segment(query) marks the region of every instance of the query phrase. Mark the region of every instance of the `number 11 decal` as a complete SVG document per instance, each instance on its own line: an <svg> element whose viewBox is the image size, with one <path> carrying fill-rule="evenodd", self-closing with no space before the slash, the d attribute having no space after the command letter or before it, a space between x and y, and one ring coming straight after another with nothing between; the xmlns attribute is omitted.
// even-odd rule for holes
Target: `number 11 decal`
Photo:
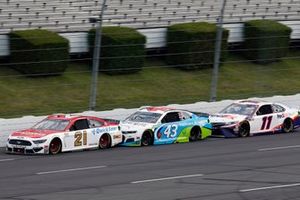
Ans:
<svg viewBox="0 0 300 200"><path fill-rule="evenodd" d="M264 117L262 118L263 122L261 128L261 130L266 130L264 129L268 130L270 127L272 121L272 117L274 116L267 116L269 117Z"/></svg>

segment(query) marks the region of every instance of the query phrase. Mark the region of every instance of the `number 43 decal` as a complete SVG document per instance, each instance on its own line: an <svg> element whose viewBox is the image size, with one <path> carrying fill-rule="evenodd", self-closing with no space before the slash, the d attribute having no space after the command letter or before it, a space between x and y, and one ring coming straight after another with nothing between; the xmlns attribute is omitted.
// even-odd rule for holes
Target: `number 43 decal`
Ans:
<svg viewBox="0 0 300 200"><path fill-rule="evenodd" d="M176 137L177 133L178 125L174 124L170 125L168 125L164 132L164 135L168 136L166 137L169 138L171 137L172 138Z"/></svg>

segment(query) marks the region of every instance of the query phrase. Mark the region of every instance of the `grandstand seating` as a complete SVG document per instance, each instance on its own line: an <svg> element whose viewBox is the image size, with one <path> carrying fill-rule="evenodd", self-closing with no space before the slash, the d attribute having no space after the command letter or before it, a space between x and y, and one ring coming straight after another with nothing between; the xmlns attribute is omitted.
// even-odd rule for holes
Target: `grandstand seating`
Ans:
<svg viewBox="0 0 300 200"><path fill-rule="evenodd" d="M6 0L0 0L0 34L7 33L14 30L41 28L52 30L59 32L82 31L86 31L95 26L95 24L89 22L89 18L99 17L102 0ZM127 26L137 28L145 28L164 27L176 23L202 21L215 22L218 20L223 0L107 0L103 23L107 26ZM273 19L283 21L291 21L295 20L300 21L300 0L227 0L227 2L224 19L224 23L237 23L252 19Z"/></svg>

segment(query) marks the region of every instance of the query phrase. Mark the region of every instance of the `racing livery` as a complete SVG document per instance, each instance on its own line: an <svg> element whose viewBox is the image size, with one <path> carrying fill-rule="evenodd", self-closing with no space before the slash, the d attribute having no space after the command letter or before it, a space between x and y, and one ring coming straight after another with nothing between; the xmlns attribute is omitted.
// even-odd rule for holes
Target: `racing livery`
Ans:
<svg viewBox="0 0 300 200"><path fill-rule="evenodd" d="M195 141L199 139L203 139L211 135L211 129L212 127L210 123L208 123L208 115L203 115L203 113L193 113L185 110L181 110L164 107L142 107L136 112L131 115L125 120L120 122L120 125L123 136L123 141L122 145L129 146L141 146L156 145L165 144L180 143L192 141Z"/></svg>
<svg viewBox="0 0 300 200"><path fill-rule="evenodd" d="M60 115L50 115L45 119L28 129L12 133L8 138L6 147L7 153L30 154L56 154L62 152L94 148L99 148L104 149L121 143L122 137L118 124L100 118L88 116L81 116L58 114Z"/></svg>
<svg viewBox="0 0 300 200"><path fill-rule="evenodd" d="M257 134L281 132L285 132L286 133L291 132L300 125L300 121L299 114L297 109L290 108L282 104L262 101L248 100L241 100L231 104L220 112L216 114L209 117L209 119L213 126L213 135L222 135L226 137L243 137L252 136Z"/></svg>

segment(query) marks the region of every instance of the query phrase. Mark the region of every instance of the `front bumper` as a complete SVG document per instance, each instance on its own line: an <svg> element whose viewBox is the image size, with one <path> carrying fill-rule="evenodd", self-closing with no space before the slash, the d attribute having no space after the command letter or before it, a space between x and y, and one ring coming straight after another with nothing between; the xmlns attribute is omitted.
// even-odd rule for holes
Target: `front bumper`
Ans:
<svg viewBox="0 0 300 200"><path fill-rule="evenodd" d="M118 145L121 146L141 146L141 138L136 136L136 134L123 134L122 139L122 143Z"/></svg>
<svg viewBox="0 0 300 200"><path fill-rule="evenodd" d="M7 153L16 154L48 154L49 152L49 147L46 143L40 144L35 144L29 140L24 139L20 139L12 138L6 142L6 151Z"/></svg>
<svg viewBox="0 0 300 200"><path fill-rule="evenodd" d="M217 124L212 124L212 136L215 137L223 137L227 138L238 137L238 129L236 125L227 126L223 124L219 123Z"/></svg>

